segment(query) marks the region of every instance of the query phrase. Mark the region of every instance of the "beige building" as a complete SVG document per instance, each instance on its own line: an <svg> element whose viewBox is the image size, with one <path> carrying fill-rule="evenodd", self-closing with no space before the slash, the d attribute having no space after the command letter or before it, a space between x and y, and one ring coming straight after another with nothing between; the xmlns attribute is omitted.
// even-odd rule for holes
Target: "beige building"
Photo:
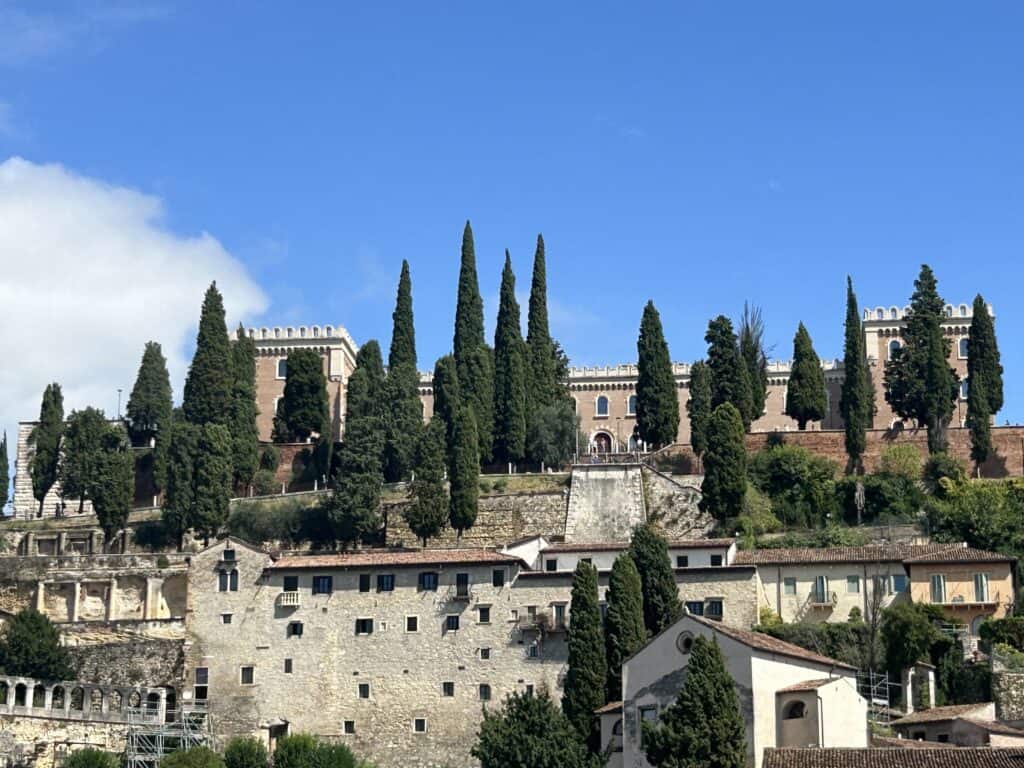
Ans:
<svg viewBox="0 0 1024 768"><path fill-rule="evenodd" d="M957 705L938 707L916 711L891 723L892 728L899 738L919 742L932 742L955 745L959 747L1024 747L1024 731L996 720L995 703L989 703Z"/></svg>

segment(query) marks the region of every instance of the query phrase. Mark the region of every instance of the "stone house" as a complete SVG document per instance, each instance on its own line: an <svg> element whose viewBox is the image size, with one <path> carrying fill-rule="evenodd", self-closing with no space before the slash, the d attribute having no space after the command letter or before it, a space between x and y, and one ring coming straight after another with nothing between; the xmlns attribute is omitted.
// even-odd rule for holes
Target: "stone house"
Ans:
<svg viewBox="0 0 1024 768"><path fill-rule="evenodd" d="M946 706L920 710L892 722L891 727L898 737L906 740L952 744L962 747L1024 747L1024 732L996 719L995 703L984 703Z"/></svg>
<svg viewBox="0 0 1024 768"><path fill-rule="evenodd" d="M997 749L983 748L948 748L944 745L935 743L932 748L909 748L892 745L896 740L888 740L885 748L865 748L853 749L831 748L784 748L766 749L764 756L763 768L1015 768L1024 762L1024 749L1018 748Z"/></svg>

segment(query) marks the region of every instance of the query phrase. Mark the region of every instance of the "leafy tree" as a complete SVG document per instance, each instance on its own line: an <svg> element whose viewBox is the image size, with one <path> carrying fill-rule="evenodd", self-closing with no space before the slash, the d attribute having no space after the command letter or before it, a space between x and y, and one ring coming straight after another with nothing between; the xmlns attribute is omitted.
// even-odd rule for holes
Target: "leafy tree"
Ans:
<svg viewBox="0 0 1024 768"><path fill-rule="evenodd" d="M716 642L699 635L693 641L685 681L675 702L663 712L657 724L643 723L643 741L648 761L656 768L742 768L746 763L745 726L739 707L734 680L726 668L724 658Z"/></svg>
<svg viewBox="0 0 1024 768"><path fill-rule="evenodd" d="M974 300L972 321L969 334L967 371L968 391L967 425L970 429L972 442L971 457L974 461L979 475L981 466L992 454L991 427L992 416L1003 406L1003 394L1002 367L994 330L994 322L980 293Z"/></svg>
<svg viewBox="0 0 1024 768"><path fill-rule="evenodd" d="M542 406L530 416L527 437L527 455L534 461L547 466L558 466L567 461L574 453L579 420L575 412L571 398L562 398L550 404Z"/></svg>
<svg viewBox="0 0 1024 768"><path fill-rule="evenodd" d="M568 662L562 699L563 712L593 753L600 751L600 726L593 712L605 703L605 687L608 680L602 622L598 600L598 577L596 568L591 564L581 560L576 567L573 579L570 607L571 621L568 632Z"/></svg>
<svg viewBox="0 0 1024 768"><path fill-rule="evenodd" d="M439 419L445 424L446 432L446 447L449 475L452 475L452 461L454 453L454 429L457 416L462 408L462 401L457 368L454 357L450 355L438 359L435 364L433 379L433 419Z"/></svg>
<svg viewBox="0 0 1024 768"><path fill-rule="evenodd" d="M953 412L958 391L958 376L948 363L950 341L944 337L941 326L944 309L943 301L937 292L937 284L931 268L924 264L917 279L903 335L904 344L894 351L885 368L885 398L900 417L915 419L918 425L927 427L929 451L935 453L947 450L947 428Z"/></svg>
<svg viewBox="0 0 1024 768"><path fill-rule="evenodd" d="M481 768L597 768L601 763L597 757L589 754L574 727L545 691L535 694L512 693L505 701L503 708L497 712L485 711L476 743L470 752L480 762Z"/></svg>
<svg viewBox="0 0 1024 768"><path fill-rule="evenodd" d="M709 423L707 433L708 447L704 457L704 477L701 488L702 497L699 505L701 510L710 514L719 521L738 516L742 511L747 482L746 471L747 460L744 439L743 423L739 412L731 403L727 402L715 408Z"/></svg>
<svg viewBox="0 0 1024 768"><path fill-rule="evenodd" d="M438 536L443 529L448 517L448 500L445 485L445 425L441 419L433 419L421 433L416 457L415 476L411 486L411 503L407 505L404 514L406 522L414 534L421 539L425 548L429 539Z"/></svg>
<svg viewBox="0 0 1024 768"><path fill-rule="evenodd" d="M232 443L232 478L236 488L243 489L252 481L259 465L259 435L256 420L258 413L256 405L256 352L255 341L245 333L244 328L239 324L234 343L231 348L232 384L229 425Z"/></svg>
<svg viewBox="0 0 1024 768"><path fill-rule="evenodd" d="M96 458L95 476L90 489L90 496L97 519L107 541L125 527L134 497L134 458L129 446L126 434L120 426L104 422Z"/></svg>
<svg viewBox="0 0 1024 768"><path fill-rule="evenodd" d="M731 403L741 415L742 422L745 430L749 429L752 419L761 414L754 414L750 388L749 374L739 354L738 344L731 321L723 314L710 321L705 339L709 346L707 363L711 376L711 404L713 409L726 402Z"/></svg>
<svg viewBox="0 0 1024 768"><path fill-rule="evenodd" d="M745 302L738 335L739 353L746 368L750 390L751 420L756 420L764 412L767 395L768 378L767 371L767 355L764 348L764 322L761 308Z"/></svg>
<svg viewBox="0 0 1024 768"><path fill-rule="evenodd" d="M39 514L42 515L45 498L57 480L61 455L61 444L64 428L63 398L60 385L55 382L48 385L43 394L39 421L30 433L29 442L31 453L29 472L31 476L34 496L39 503Z"/></svg>
<svg viewBox="0 0 1024 768"><path fill-rule="evenodd" d="M417 365L412 305L411 282L407 261L403 261L393 318L393 328L385 389L388 406L384 466L384 477L387 482L398 482L408 477L414 463L417 446L423 427L423 411L419 393L419 376Z"/></svg>
<svg viewBox="0 0 1024 768"><path fill-rule="evenodd" d="M545 245L542 235L538 234L534 260L528 314L526 343L528 348L529 373L527 377L529 410L533 413L566 397L564 377L560 375L556 344L550 335L547 306ZM535 461L541 460L531 455Z"/></svg>
<svg viewBox="0 0 1024 768"><path fill-rule="evenodd" d="M151 341L146 343L135 382L127 403L125 414L125 420L132 444L138 446L149 445L162 431L170 428L170 421L173 408L171 385L165 357L159 343Z"/></svg>
<svg viewBox="0 0 1024 768"><path fill-rule="evenodd" d="M853 289L852 279L847 276L847 296L844 349L844 375L839 406L844 422L845 447L854 474L864 474L863 455L866 448L866 431L872 426L875 409L874 392L866 353L863 328L856 296Z"/></svg>
<svg viewBox="0 0 1024 768"><path fill-rule="evenodd" d="M7 504L9 497L9 487L10 483L9 470L8 445L6 430L4 431L2 439L0 442L0 515L3 511Z"/></svg>
<svg viewBox="0 0 1024 768"><path fill-rule="evenodd" d="M463 404L472 409L477 432L477 439L480 462L490 461L493 442L494 416L494 362L491 350L486 346L484 338L483 305L478 283L473 235L470 224L467 220L463 236L453 347Z"/></svg>
<svg viewBox="0 0 1024 768"><path fill-rule="evenodd" d="M85 499L91 499L94 484L97 478L102 439L107 427L107 421L103 411L91 407L71 412L65 424L61 458L58 475L64 497L79 499L79 513L83 512Z"/></svg>
<svg viewBox="0 0 1024 768"><path fill-rule="evenodd" d="M63 763L63 768L121 768L121 759L115 754L87 747L71 754Z"/></svg>
<svg viewBox="0 0 1024 768"><path fill-rule="evenodd" d="M24 608L5 623L0 633L0 667L6 674L34 678L47 681L73 680L74 672L68 652L61 644L59 631L46 616L32 608Z"/></svg>
<svg viewBox="0 0 1024 768"><path fill-rule="evenodd" d="M214 281L206 292L201 312L197 337L196 348L185 383L182 407L185 418L193 424L227 424L232 392L232 376L231 353L226 326L222 297Z"/></svg>
<svg viewBox="0 0 1024 768"><path fill-rule="evenodd" d="M690 374L690 396L686 406L690 421L691 439L691 446L694 452L698 457L702 457L708 448L707 431L712 412L712 397L710 373L707 364L701 360L691 365Z"/></svg>
<svg viewBox="0 0 1024 768"><path fill-rule="evenodd" d="M863 522L886 521L911 521L917 518L925 502L925 495L918 481L908 479L904 476L882 472L878 472L861 477L846 477L836 482L837 499L846 522L852 526ZM862 498L858 500L858 485ZM804 497L807 502L811 502L811 497Z"/></svg>
<svg viewBox="0 0 1024 768"><path fill-rule="evenodd" d="M269 755L266 748L261 741L252 737L236 737L229 741L224 753L224 761L227 768L267 768Z"/></svg>
<svg viewBox="0 0 1024 768"><path fill-rule="evenodd" d="M464 531L472 527L476 520L479 483L478 449L476 443L478 433L473 412L470 408L464 406L455 419L450 478L450 499L449 522L460 539Z"/></svg>
<svg viewBox="0 0 1024 768"><path fill-rule="evenodd" d="M515 296L515 280L509 252L506 250L501 282L499 308L495 333L494 398L494 458L503 463L515 463L525 458L527 411L527 371L526 348L520 331L520 308Z"/></svg>
<svg viewBox="0 0 1024 768"><path fill-rule="evenodd" d="M944 614L939 606L917 603L897 603L883 610L881 635L890 674L898 679L903 670L909 668L919 661L931 662L930 652L933 645L942 638L942 633L935 624L945 622Z"/></svg>
<svg viewBox="0 0 1024 768"><path fill-rule="evenodd" d="M208 747L204 746L195 746L183 751L172 752L160 760L160 768L225 768L224 761L218 754Z"/></svg>
<svg viewBox="0 0 1024 768"><path fill-rule="evenodd" d="M794 357L787 389L785 413L796 420L801 431L805 430L808 421L819 421L824 418L827 406L824 375L819 358L813 347L812 341L805 327L801 321L794 339Z"/></svg>
<svg viewBox="0 0 1024 768"><path fill-rule="evenodd" d="M345 433L339 456L338 475L334 491L327 505L328 515L335 527L338 539L346 543L354 543L379 528L379 510L381 486L383 481L384 426L385 420L383 391L385 384L380 348L376 340L369 340L357 352L355 369L349 379L347 394Z"/></svg>
<svg viewBox="0 0 1024 768"><path fill-rule="evenodd" d="M638 340L638 368L636 416L640 439L652 445L668 445L676 440L679 422L679 403L669 350L663 332L660 317L652 301L648 301L643 313Z"/></svg>
<svg viewBox="0 0 1024 768"><path fill-rule="evenodd" d="M288 734L277 741L273 756L273 768L309 768L314 764L315 754L318 748L318 741L311 735L307 733Z"/></svg>
<svg viewBox="0 0 1024 768"><path fill-rule="evenodd" d="M628 552L641 578L644 622L649 638L676 621L682 614L677 588L668 553L667 541L648 523L637 526L634 530Z"/></svg>
<svg viewBox="0 0 1024 768"><path fill-rule="evenodd" d="M320 355L312 349L297 349L288 354L286 377L283 395L278 405L277 421L279 434L293 440L305 441L314 434L327 435L329 429L328 400L323 364Z"/></svg>
<svg viewBox="0 0 1024 768"><path fill-rule="evenodd" d="M604 625L607 669L607 684L606 695L608 701L622 700L621 677L622 663L646 644L647 637L644 621L643 601L641 577L632 558L628 553L622 553L616 559L613 565L606 594L607 608Z"/></svg>
<svg viewBox="0 0 1024 768"><path fill-rule="evenodd" d="M965 482L950 487L943 498L930 498L927 505L929 528L935 541L952 542L965 542L970 546L1000 553L1017 558L1024 556L1024 528L1019 524L1024 517L1024 485L1018 480L1002 482Z"/></svg>
<svg viewBox="0 0 1024 768"><path fill-rule="evenodd" d="M777 445L759 451L750 458L747 469L749 479L756 488L767 495L771 500L773 514L786 525L794 527L814 527L824 525L837 509L835 474L837 468L830 460L812 453L801 446Z"/></svg>

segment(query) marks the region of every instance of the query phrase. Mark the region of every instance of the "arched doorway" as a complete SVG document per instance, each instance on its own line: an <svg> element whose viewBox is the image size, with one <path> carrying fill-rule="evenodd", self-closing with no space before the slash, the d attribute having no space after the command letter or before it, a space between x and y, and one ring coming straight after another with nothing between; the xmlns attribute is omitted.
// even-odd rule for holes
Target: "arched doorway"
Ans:
<svg viewBox="0 0 1024 768"><path fill-rule="evenodd" d="M594 449L596 453L612 453L612 438L607 432L597 432L594 436Z"/></svg>

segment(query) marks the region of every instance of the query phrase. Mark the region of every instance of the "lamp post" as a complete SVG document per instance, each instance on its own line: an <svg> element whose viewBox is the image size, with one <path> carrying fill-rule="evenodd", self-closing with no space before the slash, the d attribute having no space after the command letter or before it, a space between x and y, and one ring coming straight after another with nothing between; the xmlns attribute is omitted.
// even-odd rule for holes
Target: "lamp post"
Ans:
<svg viewBox="0 0 1024 768"><path fill-rule="evenodd" d="M117 391L118 395L117 402L117 419L119 420L121 416L120 412L121 402L122 388L118 388Z"/></svg>

